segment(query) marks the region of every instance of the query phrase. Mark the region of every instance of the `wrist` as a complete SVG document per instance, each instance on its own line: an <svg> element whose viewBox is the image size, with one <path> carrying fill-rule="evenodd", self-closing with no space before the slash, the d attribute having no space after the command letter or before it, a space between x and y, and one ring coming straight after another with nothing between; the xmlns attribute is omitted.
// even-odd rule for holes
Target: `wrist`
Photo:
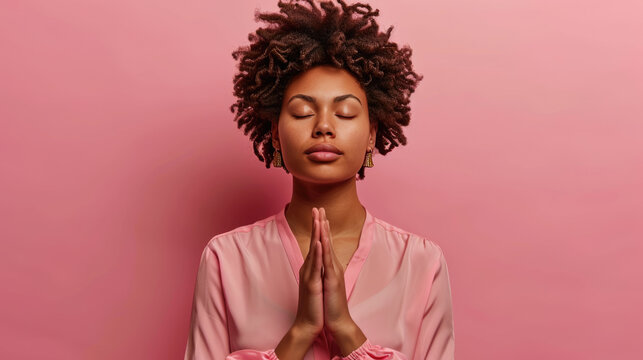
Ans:
<svg viewBox="0 0 643 360"><path fill-rule="evenodd" d="M325 325L329 332L334 336L349 336L355 333L358 328L357 324L353 320L352 318L348 318L342 321L332 324Z"/></svg>
<svg viewBox="0 0 643 360"><path fill-rule="evenodd" d="M312 329L304 325L298 324L294 324L290 329L291 335L295 338L305 342L310 342L312 343L318 334Z"/></svg>
<svg viewBox="0 0 643 360"><path fill-rule="evenodd" d="M343 357L347 356L362 345L367 339L365 335L357 325L355 322L351 322L337 328L338 329L331 333L337 344Z"/></svg>
<svg viewBox="0 0 643 360"><path fill-rule="evenodd" d="M305 331L298 326L293 325L286 333L274 351L276 357L280 360L292 360L303 359L307 351L313 343L314 339L309 331Z"/></svg>

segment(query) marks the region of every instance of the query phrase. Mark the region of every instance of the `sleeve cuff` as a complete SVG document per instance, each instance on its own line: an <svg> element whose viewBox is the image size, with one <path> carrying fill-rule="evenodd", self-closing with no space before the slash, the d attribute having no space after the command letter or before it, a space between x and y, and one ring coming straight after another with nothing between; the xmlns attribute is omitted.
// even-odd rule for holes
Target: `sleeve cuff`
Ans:
<svg viewBox="0 0 643 360"><path fill-rule="evenodd" d="M274 349L265 350L245 349L241 349L243 350L238 350L229 354L225 358L225 360L279 360L275 353Z"/></svg>
<svg viewBox="0 0 643 360"><path fill-rule="evenodd" d="M370 342L368 337L363 344L345 357L336 356L331 360L357 360L367 358L371 358L368 352L374 348Z"/></svg>
<svg viewBox="0 0 643 360"><path fill-rule="evenodd" d="M266 357L267 355L268 360L279 360L279 359L276 355L274 349L271 349L266 352Z"/></svg>

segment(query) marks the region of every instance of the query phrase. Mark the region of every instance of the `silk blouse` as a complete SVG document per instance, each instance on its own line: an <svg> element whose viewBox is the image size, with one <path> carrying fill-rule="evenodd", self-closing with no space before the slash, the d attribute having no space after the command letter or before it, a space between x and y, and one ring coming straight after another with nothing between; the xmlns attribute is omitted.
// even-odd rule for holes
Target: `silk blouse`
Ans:
<svg viewBox="0 0 643 360"><path fill-rule="evenodd" d="M305 354L304 360L352 360L365 359L418 360L454 360L455 340L451 292L447 263L442 249L429 239L396 227L374 216L367 210L358 245L344 272L347 300L351 317L368 339L350 354L343 358L331 334L322 330ZM190 324L184 360L278 360L274 350L294 322L298 306L299 282L299 270L304 262L299 245L285 217L286 204L279 212L266 218L215 236L206 245L201 255L193 298Z"/></svg>

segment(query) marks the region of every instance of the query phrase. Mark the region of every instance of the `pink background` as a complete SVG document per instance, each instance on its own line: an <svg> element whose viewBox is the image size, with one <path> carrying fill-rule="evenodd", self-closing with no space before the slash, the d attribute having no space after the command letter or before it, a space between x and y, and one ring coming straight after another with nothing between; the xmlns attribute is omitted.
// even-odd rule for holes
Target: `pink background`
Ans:
<svg viewBox="0 0 643 360"><path fill-rule="evenodd" d="M177 359L183 357L199 254L211 236L275 213L289 200L290 179L280 168L267 170L253 155L249 140L236 128L231 111L234 62L230 54L255 28L253 9L277 10L276 1L114 0L4 1L0 10L0 120L0 216L1 256L0 359ZM374 215L410 231L425 234L442 247L448 260L454 303L457 358L462 359L641 359L640 336L643 331L643 274L640 263L643 247L643 100L643 3L638 0L611 2L589 0L419 1L371 1L381 11L380 26L394 25L393 40L413 47L415 69L426 77L413 96L409 143L384 157L377 155L359 189L361 199Z"/></svg>

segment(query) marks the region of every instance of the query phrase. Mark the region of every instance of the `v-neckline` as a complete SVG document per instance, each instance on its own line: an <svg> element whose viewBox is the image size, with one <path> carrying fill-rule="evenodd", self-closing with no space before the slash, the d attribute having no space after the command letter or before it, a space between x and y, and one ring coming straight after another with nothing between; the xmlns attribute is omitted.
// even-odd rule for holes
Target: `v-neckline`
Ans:
<svg viewBox="0 0 643 360"><path fill-rule="evenodd" d="M355 250L344 272L344 276L347 298L350 299L354 286L365 261L370 251L373 239L371 235L372 233L373 217L365 207L366 212L366 216L363 224L357 249ZM285 216L285 212L289 203L287 203L275 217L280 238L290 263L297 286L299 286L299 271L304 262L303 256L297 240L290 227Z"/></svg>

